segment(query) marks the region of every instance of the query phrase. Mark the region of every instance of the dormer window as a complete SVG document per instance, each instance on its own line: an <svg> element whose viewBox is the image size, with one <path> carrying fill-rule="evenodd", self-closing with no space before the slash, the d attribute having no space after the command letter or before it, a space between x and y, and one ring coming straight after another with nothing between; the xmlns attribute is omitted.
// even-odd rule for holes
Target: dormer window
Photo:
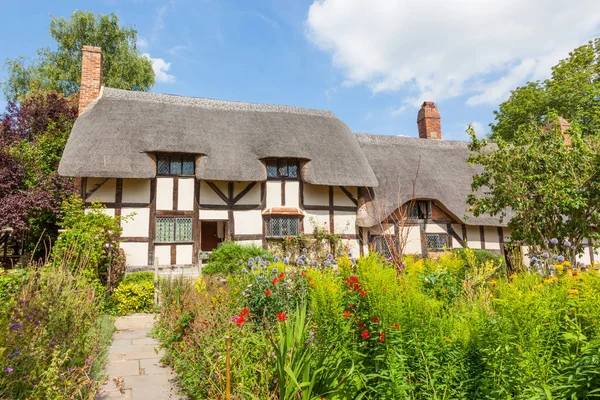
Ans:
<svg viewBox="0 0 600 400"><path fill-rule="evenodd" d="M266 161L267 175L268 179L299 179L299 166L297 160L289 159L272 159Z"/></svg>
<svg viewBox="0 0 600 400"><path fill-rule="evenodd" d="M195 171L195 162L193 156L179 155L157 155L157 175L194 175Z"/></svg>
<svg viewBox="0 0 600 400"><path fill-rule="evenodd" d="M421 220L428 219L430 214L429 207L429 201L416 201L407 203L410 218L414 220Z"/></svg>

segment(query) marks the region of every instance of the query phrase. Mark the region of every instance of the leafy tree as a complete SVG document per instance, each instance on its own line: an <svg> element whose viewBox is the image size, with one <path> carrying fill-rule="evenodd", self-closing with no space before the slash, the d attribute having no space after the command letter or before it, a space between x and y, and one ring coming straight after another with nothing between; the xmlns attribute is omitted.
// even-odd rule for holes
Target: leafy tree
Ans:
<svg viewBox="0 0 600 400"><path fill-rule="evenodd" d="M17 231L28 233L34 243L43 235L44 240L53 241L57 234L56 214L62 202L74 190L70 179L58 176L57 167L70 131L77 114L77 103L75 98L65 98L55 92L30 94L19 103L12 101L8 104L7 110L0 118L0 228L9 227Z"/></svg>
<svg viewBox="0 0 600 400"><path fill-rule="evenodd" d="M583 136L596 135L600 134L600 37L572 51L568 58L560 61L552 70L551 78L542 82L531 82L514 90L509 99L499 106L499 110L495 111L495 123L491 125L491 140L515 141L522 133L521 128L529 129L529 124L544 125L551 115L560 115L572 123L577 122Z"/></svg>
<svg viewBox="0 0 600 400"><path fill-rule="evenodd" d="M137 31L132 27L121 27L118 18L115 14L104 15L80 10L74 12L68 20L64 18L52 18L49 29L50 34L56 42L56 49L45 48L39 49L37 59L30 63L23 57L8 59L5 67L8 73L3 85L4 95L10 100L21 100L33 90L54 91L67 96L78 92L81 73L81 50L84 45L98 46L102 48L104 57L103 70L104 85L116 88L146 91L154 85L154 75L150 60L142 55L136 47Z"/></svg>
<svg viewBox="0 0 600 400"><path fill-rule="evenodd" d="M600 235L596 228L600 223L600 138L593 136L584 137L576 119L569 129L571 144L567 145L558 123L558 117L550 115L548 121L556 121L554 130L534 123L520 125L511 143L498 136L496 144L489 144L487 140L478 140L472 127L467 128L471 138L469 163L482 167L474 176L472 185L473 193L469 195L468 202L475 216L487 213L509 219L509 227L513 229L512 238L526 243L540 251L548 246L550 239L559 238L559 249L572 254L581 252L583 238L592 238L597 245ZM569 239L574 247L563 247L563 239Z"/></svg>

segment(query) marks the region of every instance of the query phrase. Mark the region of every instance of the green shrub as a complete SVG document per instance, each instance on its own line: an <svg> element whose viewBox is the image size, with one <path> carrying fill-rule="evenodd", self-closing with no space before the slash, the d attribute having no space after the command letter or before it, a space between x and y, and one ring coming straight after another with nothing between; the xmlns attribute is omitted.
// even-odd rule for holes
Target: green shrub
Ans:
<svg viewBox="0 0 600 400"><path fill-rule="evenodd" d="M206 267L203 268L203 273L208 274L228 274L239 273L251 257L263 256L265 255L271 258L272 254L268 251L255 245L244 245L233 242L224 242L215 250L211 253L209 263Z"/></svg>
<svg viewBox="0 0 600 400"><path fill-rule="evenodd" d="M154 288L153 273L147 272L139 272L126 275L113 292L110 297L110 301L117 314L124 315L134 313L152 312L154 307Z"/></svg>
<svg viewBox="0 0 600 400"><path fill-rule="evenodd" d="M500 270L505 270L506 264L504 256L500 254L494 253L485 250L469 249L474 252L476 263L481 265L487 261L492 261L497 264L500 264L501 266ZM457 249L452 252L459 256L463 259L466 264L467 258L466 249Z"/></svg>

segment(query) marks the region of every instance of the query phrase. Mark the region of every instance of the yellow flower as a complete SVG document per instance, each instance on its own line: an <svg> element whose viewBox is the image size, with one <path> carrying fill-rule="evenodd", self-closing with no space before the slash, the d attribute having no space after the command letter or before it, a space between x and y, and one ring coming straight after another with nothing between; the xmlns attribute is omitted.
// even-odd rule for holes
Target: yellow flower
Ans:
<svg viewBox="0 0 600 400"><path fill-rule="evenodd" d="M555 264L554 267L556 270L562 272L564 268L564 265L562 264Z"/></svg>
<svg viewBox="0 0 600 400"><path fill-rule="evenodd" d="M497 281L494 279L490 279L490 284L495 285Z"/></svg>
<svg viewBox="0 0 600 400"><path fill-rule="evenodd" d="M509 276L509 279L513 280L517 278L517 275L515 274L513 274Z"/></svg>
<svg viewBox="0 0 600 400"><path fill-rule="evenodd" d="M569 267L571 266L571 263L568 261L566 259L563 263L564 266Z"/></svg>
<svg viewBox="0 0 600 400"><path fill-rule="evenodd" d="M574 288L570 288L568 292L568 297L572 298L577 296L579 292L578 293L578 289Z"/></svg>
<svg viewBox="0 0 600 400"><path fill-rule="evenodd" d="M558 281L558 278L555 276L551 276L551 277L544 279L544 283L550 284L556 281Z"/></svg>

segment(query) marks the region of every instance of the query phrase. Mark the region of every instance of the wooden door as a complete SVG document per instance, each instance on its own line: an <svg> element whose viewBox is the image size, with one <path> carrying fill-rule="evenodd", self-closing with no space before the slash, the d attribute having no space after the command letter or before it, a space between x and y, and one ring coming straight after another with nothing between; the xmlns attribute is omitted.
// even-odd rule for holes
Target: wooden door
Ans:
<svg viewBox="0 0 600 400"><path fill-rule="evenodd" d="M217 229L218 225L218 221L201 221L201 242L200 246L202 251L212 251L217 247L218 243Z"/></svg>

